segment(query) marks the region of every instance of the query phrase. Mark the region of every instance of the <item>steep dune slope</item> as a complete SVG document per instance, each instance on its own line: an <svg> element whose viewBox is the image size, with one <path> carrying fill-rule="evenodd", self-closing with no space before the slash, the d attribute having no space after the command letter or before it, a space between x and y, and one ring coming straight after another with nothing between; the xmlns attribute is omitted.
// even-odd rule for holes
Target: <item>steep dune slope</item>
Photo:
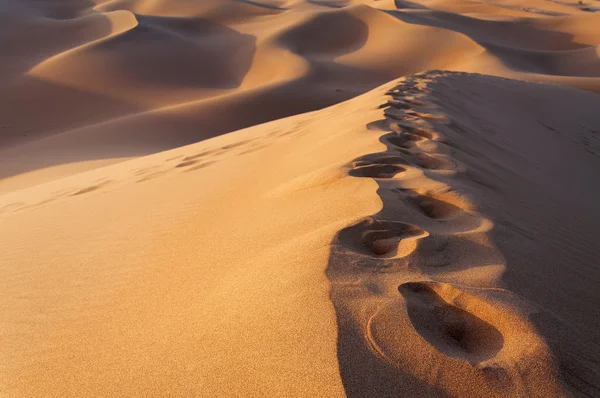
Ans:
<svg viewBox="0 0 600 398"><path fill-rule="evenodd" d="M3 326L0 337L2 396L146 395L151 396L481 396L538 397L600 394L598 320L598 226L596 170L600 167L599 96L585 91L463 73L429 72L385 85L352 100L322 110L275 121L172 150L89 171L0 196L0 272Z"/></svg>

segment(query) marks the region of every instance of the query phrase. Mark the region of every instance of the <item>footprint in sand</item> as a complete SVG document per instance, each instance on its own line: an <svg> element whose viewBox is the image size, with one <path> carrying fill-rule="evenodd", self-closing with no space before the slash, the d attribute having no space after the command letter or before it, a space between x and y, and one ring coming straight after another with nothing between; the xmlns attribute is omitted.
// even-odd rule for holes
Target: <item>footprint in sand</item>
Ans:
<svg viewBox="0 0 600 398"><path fill-rule="evenodd" d="M398 188L391 190L400 194L402 199L406 200L423 214L432 219L440 221L446 221L454 219L468 211L469 207L468 203L464 200L455 195L431 192L426 192L422 194L412 189ZM450 203L451 200L454 204Z"/></svg>
<svg viewBox="0 0 600 398"><path fill-rule="evenodd" d="M27 205L26 203L22 202L14 202L16 203L11 203L6 205L1 208L0 209L0 213L9 212L13 212L18 210L21 209Z"/></svg>
<svg viewBox="0 0 600 398"><path fill-rule="evenodd" d="M456 163L444 155L436 154L432 154L411 150L418 146L415 144L421 140L417 135L403 133L396 135L391 134L382 137L382 142L383 142L393 149L405 154L411 161L415 165L423 169L431 170L454 171L458 170ZM406 158L402 158L405 165L408 164Z"/></svg>
<svg viewBox="0 0 600 398"><path fill-rule="evenodd" d="M247 139L249 140L245 140L230 144L226 145L222 147L223 150L227 150L239 147L247 144L255 140L253 139Z"/></svg>
<svg viewBox="0 0 600 398"><path fill-rule="evenodd" d="M414 251L416 247L416 240L426 237L428 233L414 225L394 221L380 220L371 217L341 231L338 236L339 241L353 250L357 252L369 255L393 257L405 257Z"/></svg>
<svg viewBox="0 0 600 398"><path fill-rule="evenodd" d="M110 180L105 180L93 185L88 186L84 188L80 189L75 192L70 194L70 196L76 196L88 193L95 191L112 183L114 181Z"/></svg>
<svg viewBox="0 0 600 398"><path fill-rule="evenodd" d="M371 154L355 159L352 163L348 174L355 177L365 177L379 179L388 179L393 177L402 172L406 171L406 168L399 165L407 165L408 163L405 158L386 153L379 153L375 154Z"/></svg>
<svg viewBox="0 0 600 398"><path fill-rule="evenodd" d="M528 319L529 305L517 296L503 289L485 289L459 288L447 283L428 281L404 282L398 288L399 295L378 309L367 321L364 338L372 349L381 358L392 365L430 383L437 383L441 380L469 380L477 396L531 396L530 391L522 390L523 383L537 386L540 382L552 384L553 376L548 348Z"/></svg>
<svg viewBox="0 0 600 398"><path fill-rule="evenodd" d="M204 168L212 164L216 163L216 161L211 161L191 160L190 160L180 163L174 167L179 168L185 168L186 173L187 172L197 170Z"/></svg>
<svg viewBox="0 0 600 398"><path fill-rule="evenodd" d="M422 152L412 154L414 163L419 167L429 170L456 170L457 168L455 163L451 160L441 155L435 155L429 154Z"/></svg>
<svg viewBox="0 0 600 398"><path fill-rule="evenodd" d="M176 168L183 168L187 171L191 171L200 169L208 166L216 162L216 160L204 160L207 156L219 154L219 153L228 148L233 148L242 145L247 142L242 142L219 148L206 150L196 154L187 156L182 159L181 162L174 166Z"/></svg>
<svg viewBox="0 0 600 398"><path fill-rule="evenodd" d="M182 159L182 162L193 161L197 160L200 158L214 154L216 154L222 151L222 149L209 149L196 154L187 156Z"/></svg>
<svg viewBox="0 0 600 398"><path fill-rule="evenodd" d="M496 327L466 310L476 299L458 291L448 285L431 282L411 282L400 285L398 289L406 300L408 315L416 331L426 340L439 351L449 356L463 359L474 365L494 357L502 349L504 342L504 336ZM454 300L455 296L462 294L461 300Z"/></svg>
<svg viewBox="0 0 600 398"><path fill-rule="evenodd" d="M384 109L390 107L401 110L411 110L413 106L412 105L401 100L389 100L389 101L379 106L378 109Z"/></svg>
<svg viewBox="0 0 600 398"><path fill-rule="evenodd" d="M423 140L422 137L414 134L406 133L390 133L392 134L387 134L381 137L380 141L392 149L396 149L401 151L404 149L411 149L416 147L418 142Z"/></svg>
<svg viewBox="0 0 600 398"><path fill-rule="evenodd" d="M395 122L391 122L389 125L391 130L399 134L410 134L422 137L422 138L432 140L440 140L441 137L438 133L419 127L412 126L408 124Z"/></svg>

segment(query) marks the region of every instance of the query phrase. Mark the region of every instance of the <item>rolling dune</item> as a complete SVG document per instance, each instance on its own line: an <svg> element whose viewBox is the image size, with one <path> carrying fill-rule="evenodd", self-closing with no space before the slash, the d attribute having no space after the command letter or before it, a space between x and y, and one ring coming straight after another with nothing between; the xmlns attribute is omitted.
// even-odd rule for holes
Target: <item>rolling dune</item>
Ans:
<svg viewBox="0 0 600 398"><path fill-rule="evenodd" d="M562 84L599 91L597 15L566 3L541 1L529 6L561 15L534 14L515 2L489 2L485 4L441 1L419 3L402 1L342 2L212 0L200 2L178 1L32 1L6 2L3 6L4 35L1 83L4 95L0 106L4 129L1 150L3 165L0 176L12 182L5 190L47 180L44 175L69 175L68 164L109 158L122 159L157 152L263 122L320 108L342 101L396 78L429 69L460 70ZM42 168L55 170L38 174L41 178L16 181L18 175ZM168 129L175 118L184 125ZM99 143L109 142L107 150Z"/></svg>
<svg viewBox="0 0 600 398"><path fill-rule="evenodd" d="M556 0L203 0L6 0L0 6L0 216L0 397L156 396L541 397L600 397L599 225L600 105L600 2Z"/></svg>

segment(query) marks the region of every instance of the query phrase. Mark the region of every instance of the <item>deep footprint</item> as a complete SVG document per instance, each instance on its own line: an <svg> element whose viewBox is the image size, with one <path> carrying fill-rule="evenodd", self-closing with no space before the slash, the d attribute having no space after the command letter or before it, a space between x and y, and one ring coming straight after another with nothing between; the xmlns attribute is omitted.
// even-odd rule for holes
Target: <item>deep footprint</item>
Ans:
<svg viewBox="0 0 600 398"><path fill-rule="evenodd" d="M406 299L409 318L417 332L426 340L439 351L449 356L463 359L474 365L494 357L503 348L504 338L502 334L497 328L473 314L449 302L460 295L464 296L460 303L468 305L471 301L475 303L477 299L444 284L432 282L412 282L399 285L398 290ZM449 296L450 300L444 300L442 290Z"/></svg>
<svg viewBox="0 0 600 398"><path fill-rule="evenodd" d="M423 214L432 219L439 220L445 220L454 218L463 212L463 210L452 204L432 197L416 194L413 196L409 197L410 202L416 206Z"/></svg>
<svg viewBox="0 0 600 398"><path fill-rule="evenodd" d="M411 253L416 247L414 240L428 236L427 232L413 225L400 222L382 220L378 220L373 218L369 218L357 224L340 231L338 237L340 242L352 248L356 251L378 256L405 256Z"/></svg>
<svg viewBox="0 0 600 398"><path fill-rule="evenodd" d="M380 178L391 178L407 169L398 164L408 164L408 162L402 157L384 154L371 154L359 158L352 162L352 168L348 173L352 176L357 177Z"/></svg>
<svg viewBox="0 0 600 398"><path fill-rule="evenodd" d="M385 179L392 178L396 175L406 170L405 168L399 166L393 165L384 165L373 164L365 166L356 168L349 171L349 175L356 177L363 177Z"/></svg>
<svg viewBox="0 0 600 398"><path fill-rule="evenodd" d="M420 136L408 133L392 133L394 134L389 134L382 137L381 141L386 144L390 147L401 150L406 149L414 148L416 146L416 142L423 140Z"/></svg>
<svg viewBox="0 0 600 398"><path fill-rule="evenodd" d="M415 164L422 168L430 170L451 170L455 169L455 165L449 160L443 158L437 157L424 153L415 153L414 158Z"/></svg>

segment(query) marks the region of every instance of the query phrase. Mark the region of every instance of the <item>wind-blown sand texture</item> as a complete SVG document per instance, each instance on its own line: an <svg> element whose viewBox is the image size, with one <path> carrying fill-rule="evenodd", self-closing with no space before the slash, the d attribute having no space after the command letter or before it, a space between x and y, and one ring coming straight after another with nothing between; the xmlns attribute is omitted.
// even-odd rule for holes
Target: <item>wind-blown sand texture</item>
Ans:
<svg viewBox="0 0 600 398"><path fill-rule="evenodd" d="M0 320L0 397L264 396L353 397L519 397L600 396L600 210L600 12L600 1L498 0L343 1L291 0L8 0L0 4Z"/></svg>

